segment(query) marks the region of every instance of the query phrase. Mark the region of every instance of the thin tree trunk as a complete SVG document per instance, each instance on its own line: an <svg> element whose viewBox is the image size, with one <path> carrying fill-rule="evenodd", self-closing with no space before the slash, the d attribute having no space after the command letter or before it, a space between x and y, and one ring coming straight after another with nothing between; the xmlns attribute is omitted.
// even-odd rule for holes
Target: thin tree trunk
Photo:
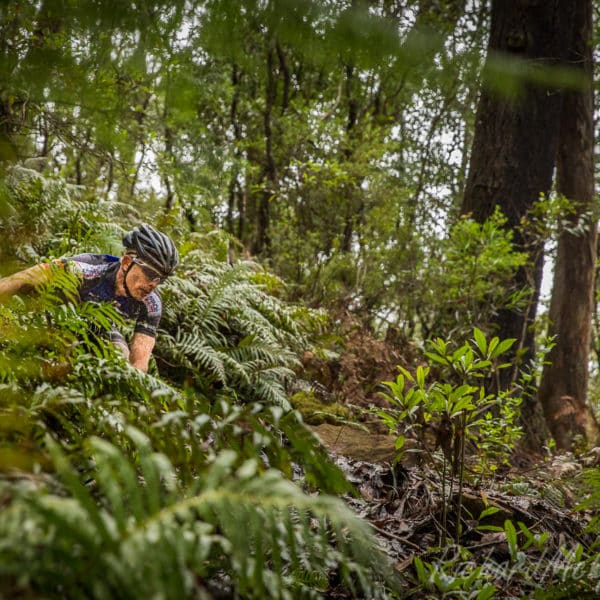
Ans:
<svg viewBox="0 0 600 600"><path fill-rule="evenodd" d="M571 450L574 436L580 434L596 445L599 440L599 427L586 402L589 375L588 369L594 296L597 243L597 228L595 220L585 217L593 210L594 196L594 147L592 57L591 45L592 31L592 0L579 0L576 4L576 20L569 58L571 65L585 74L586 86L584 90L565 92L564 97L557 162L557 190L576 206L570 225L562 231L559 237L549 318L549 336L556 336L556 344L548 356L549 363L544 368L538 395L550 430L560 449ZM582 218L585 226L574 229Z"/></svg>
<svg viewBox="0 0 600 600"><path fill-rule="evenodd" d="M281 114L284 114L287 110L289 106L291 77L285 54L278 40L276 46L279 62L279 67L283 82L283 86L281 108Z"/></svg>
<svg viewBox="0 0 600 600"><path fill-rule="evenodd" d="M108 159L108 171L106 179L106 186L105 197L107 200L114 184L114 161L115 159L113 151L110 151Z"/></svg>
<svg viewBox="0 0 600 600"><path fill-rule="evenodd" d="M78 153L76 157L75 163L76 177L76 184L80 186L82 185L83 176L82 173L81 162L82 156L81 158L81 153Z"/></svg>
<svg viewBox="0 0 600 600"><path fill-rule="evenodd" d="M345 82L345 88L348 104L348 113L346 125L346 137L345 146L343 149L343 157L345 161L350 161L354 151L354 147L353 137L355 134L354 130L358 120L359 104L354 93L355 67L349 63L345 68L346 79ZM350 253L352 246L352 238L359 211L355 197L357 192L349 187L346 192L347 196L345 210L344 228L340 248L341 252L346 253Z"/></svg>
<svg viewBox="0 0 600 600"><path fill-rule="evenodd" d="M146 145L142 144L140 152L140 156L134 170L133 175L131 178L129 189L129 196L133 199L135 195L135 189L139 178L139 174L143 165L145 159L146 149Z"/></svg>
<svg viewBox="0 0 600 600"><path fill-rule="evenodd" d="M274 73L274 47L270 46L267 53L267 74L265 94L265 108L263 118L265 142L265 166L263 184L263 188L258 199L258 205L254 243L252 249L253 254L268 253L270 248L270 236L269 232L270 216L270 204L276 185L276 167L273 150L273 135L272 118L276 100L277 90L277 83Z"/></svg>
<svg viewBox="0 0 600 600"><path fill-rule="evenodd" d="M175 198L175 194L172 187L169 175L169 166L175 165L175 157L173 151L173 132L169 122L170 117L169 112L169 106L171 86L171 77L170 70L167 70L166 79L166 85L163 112L162 115L162 122L164 126L164 133L165 153L167 158L166 165L170 165L163 168L162 178L167 192L165 202L165 212L167 213L173 209ZM145 112L145 108L139 117L141 125Z"/></svg>
<svg viewBox="0 0 600 600"><path fill-rule="evenodd" d="M235 232L235 212L237 206L238 218L238 237L242 240L242 233L245 207L243 201L238 179L238 174L237 170L241 157L241 143L243 138L238 115L238 107L240 95L241 72L235 63L232 67L231 81L233 88L233 93L230 110L230 122L233 128L235 141L234 148L234 155L236 159L236 164L233 170L228 187L228 207L226 219L227 231L234 236Z"/></svg>

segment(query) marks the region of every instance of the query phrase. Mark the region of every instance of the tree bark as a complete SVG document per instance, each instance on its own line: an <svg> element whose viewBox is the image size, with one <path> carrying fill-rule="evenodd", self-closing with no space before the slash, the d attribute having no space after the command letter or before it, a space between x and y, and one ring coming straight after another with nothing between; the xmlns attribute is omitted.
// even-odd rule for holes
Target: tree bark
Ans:
<svg viewBox="0 0 600 600"><path fill-rule="evenodd" d="M228 188L228 208L226 220L228 232L233 235L237 235L240 240L244 234L245 216L245 208L238 178L238 166L241 160L242 155L241 148L243 136L238 113L238 108L240 96L240 87L242 74L236 63L232 65L231 83L233 87L233 92L230 110L230 122L233 128L235 141L234 148L234 154L236 161L236 165L231 176ZM235 213L237 209L237 232L235 229Z"/></svg>
<svg viewBox="0 0 600 600"><path fill-rule="evenodd" d="M574 204L575 212L571 215L570 226L564 229L559 236L549 317L549 336L556 336L556 344L549 354L549 363L544 368L538 394L550 430L559 449L570 450L577 433L596 445L600 440L598 424L586 403L592 316L594 299L597 226L590 214L593 209L594 197L594 142L592 64L592 0L578 0L574 9L576 18L572 42L569 46L569 60L573 68L581 71L585 79L585 89L565 92L560 127L560 139L557 158L557 191ZM585 226L576 227L581 220Z"/></svg>
<svg viewBox="0 0 600 600"><path fill-rule="evenodd" d="M265 87L265 107L263 117L265 148L265 157L264 172L262 182L262 189L257 200L258 205L257 210L255 232L252 248L252 253L256 255L263 253L270 254L270 203L276 187L277 172L274 154L273 125L272 120L277 94L277 83L274 72L274 43L269 46L267 53L267 75Z"/></svg>
<svg viewBox="0 0 600 600"><path fill-rule="evenodd" d="M283 81L283 86L281 106L281 114L285 113L289 107L290 99L291 76L284 50L278 40L276 41L276 48L279 61L279 68Z"/></svg>
<svg viewBox="0 0 600 600"><path fill-rule="evenodd" d="M530 289L532 294L526 310L504 310L497 317L497 335L501 338L514 338L518 340L512 356L513 368L501 372L500 388L507 388L515 382L519 369L535 355L533 323L536 313L541 280L543 259L543 240L528 236L521 227L522 220L542 194L550 192L559 137L559 124L562 107L562 96L553 84L547 81L537 82L528 77L512 94L494 92L488 71L478 107L469 171L461 212L472 215L479 222L485 221L499 205L508 221L506 226L514 232L515 249L528 251L530 257L528 266L517 271L515 283L518 289ZM573 4L557 0L494 0L492 4L491 32L488 50L488 68L500 57L520 71L561 64L566 56L566 42L571 39ZM544 422L534 397L527 397L522 406L523 421L531 445L539 445L543 438Z"/></svg>

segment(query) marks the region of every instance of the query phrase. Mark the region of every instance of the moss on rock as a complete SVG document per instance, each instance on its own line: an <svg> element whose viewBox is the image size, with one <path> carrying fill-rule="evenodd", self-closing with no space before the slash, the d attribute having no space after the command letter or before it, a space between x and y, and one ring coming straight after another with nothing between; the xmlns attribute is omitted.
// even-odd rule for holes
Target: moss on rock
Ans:
<svg viewBox="0 0 600 600"><path fill-rule="evenodd" d="M290 399L291 404L295 409L299 410L307 424L316 425L327 423L334 424L349 421L354 419L352 411L347 407L336 402L332 403L325 403L319 400L315 395L313 391L297 391Z"/></svg>

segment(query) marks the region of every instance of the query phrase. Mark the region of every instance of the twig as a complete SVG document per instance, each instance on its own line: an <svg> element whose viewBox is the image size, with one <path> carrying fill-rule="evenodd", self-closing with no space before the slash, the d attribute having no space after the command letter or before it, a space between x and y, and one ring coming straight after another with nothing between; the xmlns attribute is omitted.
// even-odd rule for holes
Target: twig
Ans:
<svg viewBox="0 0 600 600"><path fill-rule="evenodd" d="M466 546L465 547L466 549L470 551L472 550L484 548L489 546L493 546L507 543L505 539L496 539L498 540L493 540L485 542L480 542L482 543Z"/></svg>
<svg viewBox="0 0 600 600"><path fill-rule="evenodd" d="M379 533L387 537L404 543L410 546L415 549L419 550L423 550L420 546L408 540L397 535L387 531L371 523L368 524Z"/></svg>

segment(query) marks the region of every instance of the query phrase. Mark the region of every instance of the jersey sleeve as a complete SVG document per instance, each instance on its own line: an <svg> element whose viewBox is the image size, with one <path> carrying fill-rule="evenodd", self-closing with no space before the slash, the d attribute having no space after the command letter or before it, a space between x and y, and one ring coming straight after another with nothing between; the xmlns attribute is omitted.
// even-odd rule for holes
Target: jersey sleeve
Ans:
<svg viewBox="0 0 600 600"><path fill-rule="evenodd" d="M94 279L99 277L108 269L106 264L97 263L95 264L87 259L87 255L78 255L65 259L61 259L62 264L71 272L80 276L85 280Z"/></svg>
<svg viewBox="0 0 600 600"><path fill-rule="evenodd" d="M155 338L162 314L162 301L160 296L156 290L143 300L143 307L138 317L134 328L134 332L144 334Z"/></svg>

